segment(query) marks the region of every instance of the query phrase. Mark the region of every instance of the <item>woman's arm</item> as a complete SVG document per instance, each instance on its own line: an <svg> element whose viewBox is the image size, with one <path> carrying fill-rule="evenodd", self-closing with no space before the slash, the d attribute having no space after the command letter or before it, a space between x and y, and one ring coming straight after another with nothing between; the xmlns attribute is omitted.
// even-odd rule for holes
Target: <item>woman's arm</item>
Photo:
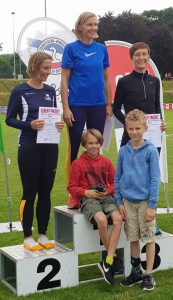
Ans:
<svg viewBox="0 0 173 300"><path fill-rule="evenodd" d="M63 111L63 116L64 120L67 124L69 126L73 126L73 123L71 122L75 121L72 113L69 107L68 102L68 83L70 75L71 69L68 69L62 68L61 73L61 82L60 86L61 94L62 103Z"/></svg>
<svg viewBox="0 0 173 300"><path fill-rule="evenodd" d="M114 98L113 109L113 113L118 120L124 125L125 123L125 116L122 112L121 110L123 103L124 105L125 91L125 87L123 83L122 79L119 79L117 85L115 94Z"/></svg>
<svg viewBox="0 0 173 300"><path fill-rule="evenodd" d="M112 116L112 103L111 90L111 86L109 76L108 68L105 68L104 71L104 80L105 88L106 104L106 111L108 116Z"/></svg>
<svg viewBox="0 0 173 300"><path fill-rule="evenodd" d="M10 96L7 109L6 120L6 124L17 129L24 130L32 130L31 127L31 122L29 121L24 121L17 118L18 114L20 117L22 113L21 98L21 94L14 89L11 93Z"/></svg>
<svg viewBox="0 0 173 300"><path fill-rule="evenodd" d="M156 113L159 113L161 117L162 122L161 123L161 131L166 131L166 124L164 120L162 118L161 106L160 99L160 82L158 78L156 87L155 100L155 109Z"/></svg>

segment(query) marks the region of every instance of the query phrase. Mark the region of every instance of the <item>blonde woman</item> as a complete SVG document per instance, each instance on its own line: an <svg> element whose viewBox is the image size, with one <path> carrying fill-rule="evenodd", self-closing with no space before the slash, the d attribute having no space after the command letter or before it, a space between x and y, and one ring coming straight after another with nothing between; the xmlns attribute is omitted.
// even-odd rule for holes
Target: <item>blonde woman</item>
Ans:
<svg viewBox="0 0 173 300"><path fill-rule="evenodd" d="M65 47L62 60L61 87L61 92L64 118L69 130L69 141L70 149L69 163L71 164L74 159L76 159L81 140L81 138L85 123L88 129L91 128L95 128L103 133L106 118L106 114L111 115L112 111L111 102L111 91L109 77L108 73L109 63L107 50L105 46L94 41L98 37L97 33L98 29L98 23L96 15L91 12L85 12L80 15L75 24L75 33L77 37L76 41L69 44Z"/></svg>

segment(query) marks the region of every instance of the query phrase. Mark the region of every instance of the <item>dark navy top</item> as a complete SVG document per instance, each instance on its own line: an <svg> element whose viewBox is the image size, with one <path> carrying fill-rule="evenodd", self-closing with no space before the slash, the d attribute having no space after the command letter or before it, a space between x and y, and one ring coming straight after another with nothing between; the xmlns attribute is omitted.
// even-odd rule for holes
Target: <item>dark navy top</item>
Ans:
<svg viewBox="0 0 173 300"><path fill-rule="evenodd" d="M36 144L37 130L33 130L31 127L31 121L37 119L38 119L39 106L48 107L56 107L56 94L55 89L51 86L44 84L43 89L36 89L32 87L26 83L22 83L14 88L11 93L7 110L6 120L6 124L10 126L15 128L20 129L19 140L19 145L25 146L28 148L42 148L50 146L50 144Z"/></svg>

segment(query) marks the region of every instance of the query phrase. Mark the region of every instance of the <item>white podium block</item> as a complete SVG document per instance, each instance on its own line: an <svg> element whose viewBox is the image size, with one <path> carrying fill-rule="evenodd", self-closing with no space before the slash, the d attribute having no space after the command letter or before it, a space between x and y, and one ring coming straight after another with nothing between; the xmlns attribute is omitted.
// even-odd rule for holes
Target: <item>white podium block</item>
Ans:
<svg viewBox="0 0 173 300"><path fill-rule="evenodd" d="M155 258L154 267L154 271L163 270L165 270L169 268L173 268L173 256L172 252L173 246L173 234L171 234L166 232L162 232L162 234L157 236L156 237L155 241L156 245ZM140 244L141 250L141 263L144 270L146 269L146 248L145 244L141 242Z"/></svg>
<svg viewBox="0 0 173 300"><path fill-rule="evenodd" d="M70 249L62 245L56 244L54 249L38 251L31 251L27 250L21 245L0 248L0 278L3 283L19 296L37 292L39 291L46 290L75 286L79 284L78 267L78 256Z"/></svg>
<svg viewBox="0 0 173 300"><path fill-rule="evenodd" d="M79 254L100 251L105 250L105 248L102 244L99 236L98 229L95 229L93 224L91 224L83 214L79 210L69 209L65 206L58 206L54 207L54 211L55 233L55 239L58 243L73 242L73 246L75 253ZM125 235L124 230L122 230L118 245L118 248L123 248L129 244L126 240L126 236ZM111 225L109 225L109 230L111 229Z"/></svg>
<svg viewBox="0 0 173 300"><path fill-rule="evenodd" d="M76 254L81 254L88 253L105 250L105 248L101 242L99 236L98 229L95 229L94 226L87 219L79 210L69 209L65 206L58 206L54 208L54 220L55 240L59 243L73 242L73 249ZM128 274L130 269L130 253L129 242L126 241L126 237L123 229L122 229L117 249L123 248L123 255L125 274ZM111 230L111 225L109 225L109 230Z"/></svg>

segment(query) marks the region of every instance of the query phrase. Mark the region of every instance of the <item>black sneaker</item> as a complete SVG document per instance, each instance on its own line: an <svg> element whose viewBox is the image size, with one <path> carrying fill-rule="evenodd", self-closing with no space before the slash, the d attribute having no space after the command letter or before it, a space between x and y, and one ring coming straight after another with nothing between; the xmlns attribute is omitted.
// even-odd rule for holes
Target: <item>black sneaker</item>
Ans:
<svg viewBox="0 0 173 300"><path fill-rule="evenodd" d="M134 273L136 272L130 272L132 273L119 284L123 285L121 286L128 287L132 286L137 283L141 283L143 279L142 271L141 270L140 274Z"/></svg>
<svg viewBox="0 0 173 300"><path fill-rule="evenodd" d="M98 262L98 267L102 273L102 274L104 278L107 283L113 285L115 284L115 280L114 275L111 270L111 265L107 264L103 259L99 264Z"/></svg>
<svg viewBox="0 0 173 300"><path fill-rule="evenodd" d="M146 290L147 291L154 290L154 288L156 284L154 279L152 275L144 275L143 278L141 286L142 290Z"/></svg>
<svg viewBox="0 0 173 300"><path fill-rule="evenodd" d="M114 255L113 264L111 266L111 270L113 274L122 274L124 273L124 269L123 262L118 256L115 257Z"/></svg>

